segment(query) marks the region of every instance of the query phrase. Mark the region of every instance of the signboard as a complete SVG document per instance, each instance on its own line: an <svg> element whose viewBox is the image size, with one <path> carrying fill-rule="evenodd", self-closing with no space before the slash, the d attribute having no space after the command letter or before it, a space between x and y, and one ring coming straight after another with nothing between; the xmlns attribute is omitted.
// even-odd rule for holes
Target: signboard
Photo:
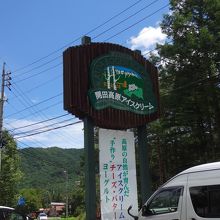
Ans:
<svg viewBox="0 0 220 220"><path fill-rule="evenodd" d="M100 187L101 209L101 215L103 220L117 220L126 219L124 220L133 219L127 214L127 210L130 205L133 205L132 212L137 215L138 211L137 192L136 173L134 139L134 132L119 131L115 130L100 129L99 131L100 165Z"/></svg>
<svg viewBox="0 0 220 220"><path fill-rule="evenodd" d="M89 43L91 44L79 45L69 48L63 53L64 105L64 109L70 113L81 119L89 116L93 121L95 126L110 129L117 129L122 130L142 126L157 119L160 113L159 100L158 75L157 68L136 51L133 51L120 45L108 43Z"/></svg>
<svg viewBox="0 0 220 220"><path fill-rule="evenodd" d="M24 206L26 202L24 197L20 196L17 203L18 206Z"/></svg>
<svg viewBox="0 0 220 220"><path fill-rule="evenodd" d="M158 106L156 97L153 92L153 88L151 80L145 68L137 62L130 56L122 53L116 52L112 52L93 60L91 65L90 72L91 84L91 88L89 91L89 95L90 101L93 107L97 110L104 109L110 107L121 110L125 110L144 115L155 113L157 110L157 106Z"/></svg>

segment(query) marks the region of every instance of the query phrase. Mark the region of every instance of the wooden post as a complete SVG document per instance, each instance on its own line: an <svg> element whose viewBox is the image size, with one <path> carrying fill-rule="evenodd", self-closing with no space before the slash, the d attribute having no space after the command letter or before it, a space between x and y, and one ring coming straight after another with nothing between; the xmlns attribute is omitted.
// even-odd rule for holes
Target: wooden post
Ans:
<svg viewBox="0 0 220 220"><path fill-rule="evenodd" d="M145 203L150 196L152 192L151 191L151 184L152 184L149 166L148 146L147 141L147 137L146 126L141 126L137 128L138 134L138 150L140 166L140 172L141 190L141 199L142 205Z"/></svg>
<svg viewBox="0 0 220 220"><path fill-rule="evenodd" d="M95 159L94 138L94 128L92 120L90 118L86 117L84 120L84 137L85 157L85 188L86 213L86 220L95 220L96 218L96 189L95 168Z"/></svg>

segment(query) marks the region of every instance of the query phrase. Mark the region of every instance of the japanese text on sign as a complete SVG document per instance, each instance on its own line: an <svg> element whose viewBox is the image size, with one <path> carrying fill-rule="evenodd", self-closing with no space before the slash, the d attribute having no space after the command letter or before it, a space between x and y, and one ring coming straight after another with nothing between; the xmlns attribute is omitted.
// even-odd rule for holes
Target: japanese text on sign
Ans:
<svg viewBox="0 0 220 220"><path fill-rule="evenodd" d="M132 203L133 209L137 211L137 195L136 174L135 163L134 140L134 134L131 132L118 131L112 130L100 129L99 134L100 146L100 185L101 203L101 207L102 219L108 220L112 219L116 220L131 219L127 213L127 209Z"/></svg>

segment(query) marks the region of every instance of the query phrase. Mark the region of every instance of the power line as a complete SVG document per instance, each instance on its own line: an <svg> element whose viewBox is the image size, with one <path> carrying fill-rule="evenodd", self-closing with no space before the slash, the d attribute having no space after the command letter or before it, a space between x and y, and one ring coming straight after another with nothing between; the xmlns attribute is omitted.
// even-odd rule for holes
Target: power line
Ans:
<svg viewBox="0 0 220 220"><path fill-rule="evenodd" d="M39 143L39 147L46 147L44 148L48 147L46 146L41 142L38 140L33 140L31 136L30 138L29 136L28 141L35 144L35 146L36 148ZM21 143L22 142L13 137L16 141ZM70 146L74 145L72 144L74 143L70 143ZM29 147L31 146L26 145ZM12 133L11 135L13 136ZM11 127L13 127L12 125Z"/></svg>
<svg viewBox="0 0 220 220"><path fill-rule="evenodd" d="M47 71L47 70L46 69L46 71Z"/></svg>
<svg viewBox="0 0 220 220"><path fill-rule="evenodd" d="M94 39L100 36L105 33L114 28L125 21L136 15L142 11L158 1L160 0L154 0L154 1L139 10L125 19L114 25L108 29L99 34L93 38L91 39ZM57 59L62 57L62 55L59 56L49 61L45 62L45 63L33 68L32 69L21 74L22 75L30 72L35 69L37 69ZM49 70L50 68L54 68L52 67L51 67L47 70L41 71L41 72L34 75L35 76ZM24 79L19 80L18 82L25 80L26 80L33 77L33 75ZM92 32L96 30L97 29L99 28L94 28ZM56 67L60 65L62 65L62 63L59 64L54 67ZM89 32L84 35L90 34L90 32ZM117 17L117 15L115 16L113 16L113 18ZM107 23L111 20L113 19L109 19ZM123 9L123 12L127 10L126 8L124 11ZM99 26L102 26L106 23L102 23L104 24ZM81 38L76 39L78 40ZM130 9L130 7L127 8ZM120 13L118 14L123 14L121 13ZM139 0L138 2L140 2ZM135 3L134 5L136 5ZM124 32L123 30L122 32Z"/></svg>
<svg viewBox="0 0 220 220"><path fill-rule="evenodd" d="M48 71L56 68L62 65L64 63L60 62L62 63L59 63L42 71L41 71L30 76L16 81L16 83L19 83L25 81L29 79L37 76Z"/></svg>
<svg viewBox="0 0 220 220"><path fill-rule="evenodd" d="M24 98L22 99L15 94L13 90L12 91L12 92L20 101L26 108L26 110L28 110L32 113L28 115L29 116L35 114L35 115L43 111L53 107L57 105L62 103L62 101L60 101L52 105L44 107L43 109L39 110L35 110L31 109L36 107L36 105L32 105L30 109L29 104L27 104L27 98L24 96L26 95L21 93L23 92L20 92L17 88L13 86L13 87L20 95L21 96ZM22 111L20 110L16 110L18 111L15 113L13 113L13 115L18 114L16 113L20 111L20 114L21 112L22 114L23 110ZM22 117L16 120L19 120L24 118L28 116L26 115L25 117Z"/></svg>
<svg viewBox="0 0 220 220"><path fill-rule="evenodd" d="M93 40L97 38L105 33L106 33L116 27L129 19L133 17L139 13L152 5L158 1L160 0L154 0L154 1L147 5L131 15L119 22L108 29L104 31L92 38Z"/></svg>
<svg viewBox="0 0 220 220"><path fill-rule="evenodd" d="M62 55L59 56L54 58L53 59L46 62L40 65L29 70L19 74L20 75L15 75L14 78L16 78L31 72L32 71L40 68L56 60L57 60L57 59L62 57Z"/></svg>
<svg viewBox="0 0 220 220"><path fill-rule="evenodd" d="M143 56L145 56L153 52L154 51L155 51L159 49L165 45L158 45L157 48L154 49L147 52L142 55ZM169 41L164 43L169 44L173 42L173 40L172 40Z"/></svg>
<svg viewBox="0 0 220 220"><path fill-rule="evenodd" d="M38 116L40 115L37 113L40 113L44 115L44 118L49 119L45 116L46 115L42 113L43 110L47 110L52 107L54 106L62 103L62 101L61 101L57 103L55 103L55 104L45 108L45 109L42 110L42 108L40 111L32 110L32 108L28 109L32 111L32 113ZM21 91L22 92L19 91L15 88L22 96L24 99L21 100L22 104L26 105L25 106L27 105L23 102L26 102L27 103L29 99L26 94L23 93L21 89ZM59 133L55 135L62 137L60 138L64 139L65 134L60 135ZM65 141L69 141L70 140L69 136L67 137L66 137ZM20 90L20 88L17 86L19 89ZM35 108L37 107L32 107ZM19 97L18 99L20 99ZM19 120L18 118L17 120Z"/></svg>
<svg viewBox="0 0 220 220"><path fill-rule="evenodd" d="M47 106L41 109L37 110L32 110L35 112L31 112L23 117L22 117L15 119L16 121L21 120L34 115L44 112L45 110L49 110L49 109L61 104L62 104L62 101L59 101L49 106ZM46 115L45 118L47 118Z"/></svg>
<svg viewBox="0 0 220 220"><path fill-rule="evenodd" d="M171 90L164 94L162 95L164 96L168 95L172 92L178 91L184 89L188 87L193 86L196 84L204 82L207 82L214 79L219 79L220 74L213 76L208 78L200 79L189 83L179 87Z"/></svg>
<svg viewBox="0 0 220 220"><path fill-rule="evenodd" d="M25 79L18 81L18 82L32 78L34 76L38 75L39 73L37 74L35 74L30 77L27 78L27 76ZM40 72L40 73L45 72L48 71L48 70L53 68L54 67L50 68ZM27 107L30 108L35 107L33 106L29 106L31 107ZM60 66L62 64L61 62ZM48 61L47 64L49 63ZM54 60L54 59L53 58L53 60ZM51 60L51 62L52 62L52 61ZM42 66L42 65L41 64L41 66ZM39 68L40 68L40 67L39 66ZM35 67L35 69L36 69L36 68ZM26 109L27 109L27 108L26 107ZM36 113L36 112L35 111L35 113Z"/></svg>
<svg viewBox="0 0 220 220"><path fill-rule="evenodd" d="M32 134L21 136L15 138L18 139L19 139L28 137L40 134L51 131L66 127L68 127L72 125L79 124L77 123L82 123L82 121L76 121L78 122L71 123L61 126L60 126L53 128L43 131L37 132Z"/></svg>
<svg viewBox="0 0 220 220"><path fill-rule="evenodd" d="M41 142L38 140L32 140L32 137L29 137L28 139L29 143L31 141L33 143L38 143L34 145L37 146L39 143L39 147L48 147L46 146ZM69 144L71 147L74 143L74 142L69 142ZM65 142L68 142L69 140L70 139L65 139ZM13 138L16 140L17 140L14 136ZM16 128L14 127L11 125L12 128ZM74 141L76 140L74 137ZM14 135L12 134L11 134L12 136Z"/></svg>
<svg viewBox="0 0 220 220"><path fill-rule="evenodd" d="M39 112L49 108L50 107L46 107L46 108L36 112L34 113L39 113ZM35 105L31 106L27 108L23 109L23 110L28 109L32 107L35 107L33 106ZM45 101L52 99L50 98L41 102L47 102ZM155 49L148 52L149 53L153 51L157 49ZM16 112L21 112L22 110L18 111ZM22 119L26 117L26 116L22 118L19 119ZM61 102L58 103L59 105ZM57 105L57 102L56 104L54 105ZM46 120L44 121L49 121L47 120ZM145 55L148 53L144 54ZM24 127L26 127L25 125ZM168 43L169 43L169 42L168 41ZM161 46L162 46L162 45L161 44ZM37 105L38 105L38 104L37 103ZM49 120L50 120L50 119L49 118ZM37 122L37 124L38 124L38 123Z"/></svg>
<svg viewBox="0 0 220 220"><path fill-rule="evenodd" d="M19 114L22 112L34 107L42 104L56 98L61 96L62 94L63 96L63 93L59 93L59 94L53 96L42 101L38 103L27 107L23 109L18 111L15 113L10 114L5 117L10 117L14 115Z"/></svg>
<svg viewBox="0 0 220 220"><path fill-rule="evenodd" d="M124 32L140 23L150 17L157 13L168 6L170 5L168 4L166 4L166 5L160 8L154 12L147 16L146 16L140 20L139 20L133 24L124 29L110 37L103 41L107 41L112 38ZM159 0L155 0L143 8L139 10L125 19L123 20L111 27L99 34L92 38L93 39L95 39L105 33L114 28L120 24L134 16L143 10L147 8ZM54 65L56 66L49 67L49 68L32 75L23 79L18 80L17 83L19 83L23 81L27 80L31 78L39 75L50 70L62 65L63 64L61 61L61 63ZM25 72L26 73L30 72L34 69L38 69L36 68L41 67L45 64L41 65L32 69L29 71ZM56 59L62 57L60 56L59 56L52 60L53 62ZM45 63L46 64L47 64L51 61Z"/></svg>
<svg viewBox="0 0 220 220"><path fill-rule="evenodd" d="M122 14L130 9L141 2L142 1L144 0L138 0L138 1L129 6L128 7L117 14L106 20L106 21L92 29L86 33L82 35L74 40L70 42L58 49L52 52L47 55L36 60L31 63L28 64L20 68L13 71L13 73L20 71L27 68L28 67L33 65L47 58L65 48L71 45L77 41L81 39L82 36L91 34L91 33L95 31L101 27L105 25Z"/></svg>
<svg viewBox="0 0 220 220"><path fill-rule="evenodd" d="M14 134L14 136L20 135L23 134L27 134L35 131L39 131L46 128L59 124L60 124L71 121L74 119L72 118L70 119L64 119L66 120L56 122L51 124L36 128L37 129L33 129L26 131L22 131Z"/></svg>
<svg viewBox="0 0 220 220"><path fill-rule="evenodd" d="M179 90L184 89L189 86L195 85L195 84L204 82L209 81L213 79L218 79L219 77L219 75L218 75L211 77L197 80L193 82L187 84L183 86L176 88L171 91L169 91L169 93L175 91ZM78 122L77 122L69 124L63 126L55 127L57 128L48 129L48 130L35 133L32 134L19 137L17 138L22 138L31 136L46 132L53 130L58 129L72 125L78 123L82 122L80 121Z"/></svg>
<svg viewBox="0 0 220 220"><path fill-rule="evenodd" d="M195 85L195 84L203 82L208 81L211 79L214 79L219 77L219 75L211 77L210 78L200 79L196 81L189 83L181 87L179 87L175 89L174 89L168 93L179 90L184 89L189 86ZM58 129L69 126L74 125L78 123L80 123L83 121L76 121L78 122L71 123L66 125L53 128L43 131L38 132L28 135L17 137L17 139L31 136L39 134L53 130Z"/></svg>
<svg viewBox="0 0 220 220"><path fill-rule="evenodd" d="M60 73L59 75L51 79L46 81L47 82L42 83L42 82L39 84L35 86L28 90L22 92L26 93L29 93L44 86L48 85L48 84L53 82L58 79L61 78L62 75ZM12 100L17 97L14 96L9 98L11 99L9 100ZM12 82L15 84L16 84L14 81Z"/></svg>
<svg viewBox="0 0 220 220"><path fill-rule="evenodd" d="M133 27L145 20L150 17L154 15L160 11L170 5L168 4L166 4L166 5L160 8L149 15L144 17L144 18L141 19L131 25L115 34L108 38L103 41L107 41L115 37L116 36L117 36Z"/></svg>
<svg viewBox="0 0 220 220"><path fill-rule="evenodd" d="M24 109L16 112L19 113L20 113L20 112L33 107L34 106L29 106L31 107L27 107ZM157 49L155 49L150 51L145 54L143 55L145 55L155 50ZM14 114L8 115L10 116L16 114L16 113L12 113ZM45 100L41 102L45 102L48 100ZM61 102L54 104L56 105L60 103ZM37 105L41 104L39 103L37 104L35 105ZM48 101L50 99L49 97ZM48 108L47 106L46 110ZM43 111L42 109L41 111ZM62 94L62 93L61 92L61 94ZM17 97L17 96L16 95L16 97ZM39 111L38 110L38 112L39 112Z"/></svg>
<svg viewBox="0 0 220 220"><path fill-rule="evenodd" d="M12 131L25 128L27 127L34 126L39 124L43 124L43 123L57 119L64 117L71 114L67 113L62 115L61 115L51 118L50 118L46 120L41 121L34 123L29 124L24 126L18 127L13 128L13 130L9 130L9 132Z"/></svg>

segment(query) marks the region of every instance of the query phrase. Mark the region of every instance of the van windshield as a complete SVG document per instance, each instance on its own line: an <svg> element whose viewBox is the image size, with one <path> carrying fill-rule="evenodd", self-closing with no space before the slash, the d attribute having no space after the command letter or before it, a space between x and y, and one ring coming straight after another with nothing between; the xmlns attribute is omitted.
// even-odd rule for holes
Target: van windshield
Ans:
<svg viewBox="0 0 220 220"><path fill-rule="evenodd" d="M148 207L152 214L161 214L166 213L173 212L177 211L181 193L183 188L184 187L174 187L172 188L164 189L157 194L155 196L150 203Z"/></svg>

